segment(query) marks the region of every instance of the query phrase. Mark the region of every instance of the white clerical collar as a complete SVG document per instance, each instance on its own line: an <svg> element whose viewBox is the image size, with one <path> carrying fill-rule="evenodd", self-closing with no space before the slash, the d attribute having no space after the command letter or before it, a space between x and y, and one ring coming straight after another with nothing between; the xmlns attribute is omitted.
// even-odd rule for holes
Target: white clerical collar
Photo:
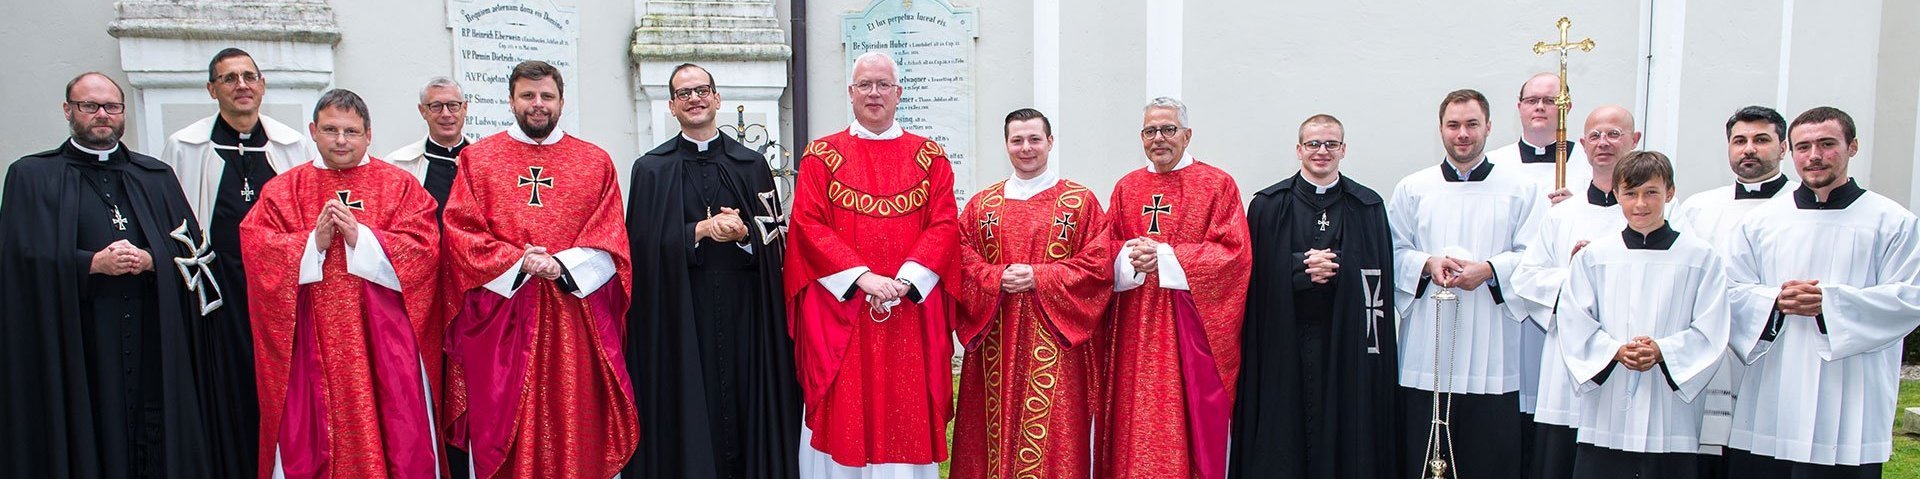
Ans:
<svg viewBox="0 0 1920 479"><path fill-rule="evenodd" d="M719 135L716 131L715 137L704 140L696 140L689 136L683 131L680 136L690 142L696 145L697 149L696 151L703 152L708 150L711 143L718 139Z"/></svg>
<svg viewBox="0 0 1920 479"><path fill-rule="evenodd" d="M873 132L868 130L857 122L850 124L849 130L850 134L856 138L868 140L891 140L901 137L904 133L898 122L893 122L886 130L879 132Z"/></svg>
<svg viewBox="0 0 1920 479"><path fill-rule="evenodd" d="M1776 171L1776 174L1768 179L1753 183L1742 182L1736 179L1736 183L1746 192L1757 192L1762 190L1766 184L1770 183L1780 178L1785 173Z"/></svg>
<svg viewBox="0 0 1920 479"><path fill-rule="evenodd" d="M531 139L517 124L507 129L511 138L526 144L539 146L552 145L557 143L564 137L565 133L562 129L557 126L542 140L536 141Z"/></svg>
<svg viewBox="0 0 1920 479"><path fill-rule="evenodd" d="M1017 175L1012 176L1007 180L1003 189L1003 195L1006 199L1020 201L1027 200L1051 188L1058 183L1059 177L1056 170L1049 168L1042 173L1030 179L1021 179Z"/></svg>
<svg viewBox="0 0 1920 479"><path fill-rule="evenodd" d="M316 159L310 162L315 168L322 170L331 170L332 168L328 167L324 158L320 159ZM371 156L364 154L362 158L354 167L355 168L366 165L370 162Z"/></svg>
<svg viewBox="0 0 1920 479"><path fill-rule="evenodd" d="M1339 178L1335 177L1333 181L1325 185L1318 184L1309 179L1304 175L1301 176L1302 180L1314 186L1316 194L1324 194L1339 183Z"/></svg>
<svg viewBox="0 0 1920 479"><path fill-rule="evenodd" d="M105 150L97 150L88 148L79 144L74 140L70 138L70 144L81 151L87 153L92 154L97 156L98 161L103 162L109 161L109 155L119 150L122 146L117 142L112 148Z"/></svg>
<svg viewBox="0 0 1920 479"><path fill-rule="evenodd" d="M426 140L434 145L446 150L450 151L464 142L464 137L456 137L463 139L461 141L457 141L454 145L450 146L441 144L430 136L428 136Z"/></svg>
<svg viewBox="0 0 1920 479"><path fill-rule="evenodd" d="M1182 158L1167 172L1177 171L1185 167L1192 165L1196 160L1190 153L1183 153ZM1147 161L1148 165L1146 170L1151 173L1163 173L1161 172L1155 171L1153 161L1149 158Z"/></svg>
<svg viewBox="0 0 1920 479"><path fill-rule="evenodd" d="M1537 146L1532 144L1525 139L1524 134L1519 141L1520 145L1527 147L1532 149L1535 155L1543 155L1547 153L1547 149L1542 146Z"/></svg>

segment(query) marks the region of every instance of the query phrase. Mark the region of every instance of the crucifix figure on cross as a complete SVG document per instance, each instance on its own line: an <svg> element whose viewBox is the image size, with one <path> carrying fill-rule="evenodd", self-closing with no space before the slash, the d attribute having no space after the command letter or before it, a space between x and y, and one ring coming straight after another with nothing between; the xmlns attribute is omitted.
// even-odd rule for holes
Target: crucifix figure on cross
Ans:
<svg viewBox="0 0 1920 479"><path fill-rule="evenodd" d="M1555 99L1558 115L1555 145L1565 144L1566 139L1566 120L1571 104L1570 91L1567 81L1567 59L1569 51L1575 49L1590 53L1596 44L1590 37L1571 44L1568 40L1571 21L1566 17L1561 17L1555 24L1559 32L1559 42L1550 44L1544 41L1538 42L1531 48L1535 54L1545 54L1550 51L1557 51L1559 55L1558 72L1560 87ZM1568 148L1556 148L1556 189L1565 188L1566 167Z"/></svg>

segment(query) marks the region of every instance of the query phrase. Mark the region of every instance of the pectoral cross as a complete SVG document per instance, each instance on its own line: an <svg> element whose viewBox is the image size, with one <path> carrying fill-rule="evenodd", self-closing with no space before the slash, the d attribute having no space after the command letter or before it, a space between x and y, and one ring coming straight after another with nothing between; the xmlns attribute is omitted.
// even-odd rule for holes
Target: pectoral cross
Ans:
<svg viewBox="0 0 1920 479"><path fill-rule="evenodd" d="M1332 225L1328 218L1327 212L1323 211L1319 219L1316 223L1319 227L1318 231L1327 231L1327 228Z"/></svg>
<svg viewBox="0 0 1920 479"><path fill-rule="evenodd" d="M528 166L529 176L524 176L518 177L518 187L531 187L531 193L527 205L537 207L543 207L543 203L540 196L540 188L544 187L549 188L554 187L554 181L552 177L542 177L543 167L537 166Z"/></svg>
<svg viewBox="0 0 1920 479"><path fill-rule="evenodd" d="M1568 42L1571 21L1566 17L1561 17L1555 24L1559 32L1559 43L1536 42L1532 49L1535 54L1545 54L1550 51L1557 51L1559 58L1558 76L1560 87L1555 98L1558 115L1555 144L1560 145L1566 142L1566 118L1571 105L1570 92L1567 80L1567 59L1569 51L1577 48L1584 52L1591 52L1596 43L1589 37L1577 42ZM1566 176L1567 148L1556 148L1556 189L1566 187Z"/></svg>
<svg viewBox="0 0 1920 479"><path fill-rule="evenodd" d="M253 202L257 192L250 187L250 179L246 178L243 178L243 186L240 193L244 200L249 203Z"/></svg>
<svg viewBox="0 0 1920 479"><path fill-rule="evenodd" d="M1147 232L1151 234L1160 234L1161 230L1159 220L1161 215L1166 214L1170 214L1174 211L1171 204L1164 203L1163 194L1153 194L1151 204L1143 206L1141 214L1150 216L1150 223Z"/></svg>
<svg viewBox="0 0 1920 479"><path fill-rule="evenodd" d="M338 190L336 193L337 197L342 204L351 209L358 210L364 210L362 201L354 200L350 200L351 190Z"/></svg>
<svg viewBox="0 0 1920 479"><path fill-rule="evenodd" d="M1077 227L1077 223L1072 220L1073 212L1062 212L1060 218L1055 218L1052 225L1062 227L1056 240L1063 241L1067 241L1071 231Z"/></svg>
<svg viewBox="0 0 1920 479"><path fill-rule="evenodd" d="M218 309L223 303L220 287L210 271L210 264L215 260L215 253L211 251L209 240L204 234L197 245L188 234L188 222L192 219L186 219L179 226L171 231L170 237L186 246L189 256L173 258L185 283L187 290L197 292L202 317ZM210 291L212 299L208 300Z"/></svg>
<svg viewBox="0 0 1920 479"><path fill-rule="evenodd" d="M999 219L994 211L989 211L984 214L984 219L978 221L979 226L984 229L984 239L990 240L994 238L994 232L993 228L999 224Z"/></svg>
<svg viewBox="0 0 1920 479"><path fill-rule="evenodd" d="M127 231L126 225L130 220L123 216L116 204L113 208L113 218L110 220L115 226L118 231Z"/></svg>
<svg viewBox="0 0 1920 479"><path fill-rule="evenodd" d="M788 214L782 212L778 199L778 190L770 190L755 194L769 215L765 216L753 216L756 226L760 231L764 245L770 245L781 238L787 230L787 224Z"/></svg>

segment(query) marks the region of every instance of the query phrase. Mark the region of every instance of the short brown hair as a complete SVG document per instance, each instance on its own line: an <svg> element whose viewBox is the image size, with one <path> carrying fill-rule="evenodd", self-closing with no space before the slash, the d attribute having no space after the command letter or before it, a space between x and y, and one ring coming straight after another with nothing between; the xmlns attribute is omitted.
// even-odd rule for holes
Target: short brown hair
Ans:
<svg viewBox="0 0 1920 479"><path fill-rule="evenodd" d="M1445 110L1452 104L1471 101L1475 103L1482 109L1483 117L1490 116L1489 103L1485 96L1476 90L1470 89L1460 89L1448 93L1439 107L1439 120L1444 121L1445 115Z"/></svg>
<svg viewBox="0 0 1920 479"><path fill-rule="evenodd" d="M1630 152L1614 165L1612 174L1616 190L1632 188L1647 184L1657 179L1664 182L1669 189L1674 187L1674 172L1670 159L1662 153L1655 151L1642 150Z"/></svg>
<svg viewBox="0 0 1920 479"><path fill-rule="evenodd" d="M1344 126L1342 122L1332 115L1326 114L1316 114L1303 121L1298 128L1302 135L1306 126L1314 124L1325 124L1332 125L1341 129L1342 137L1344 137Z"/></svg>
<svg viewBox="0 0 1920 479"><path fill-rule="evenodd" d="M564 82L558 69L545 62L537 60L527 60L516 65L511 72L509 79L509 95L511 96L516 93L517 82L522 79L536 81L551 77L555 83L557 92L564 98Z"/></svg>
<svg viewBox="0 0 1920 479"><path fill-rule="evenodd" d="M1010 135L1010 124L1016 121L1024 121L1036 119L1041 120L1045 133L1048 138L1052 137L1050 121L1044 114L1033 108L1022 108L1010 112L1005 118L1003 125L1003 137Z"/></svg>
<svg viewBox="0 0 1920 479"><path fill-rule="evenodd" d="M1828 106L1821 106L1803 112L1790 123L1789 130L1808 124L1816 124L1831 121L1837 122L1841 126L1845 142L1851 143L1856 140L1856 129L1854 121L1850 115L1839 109Z"/></svg>

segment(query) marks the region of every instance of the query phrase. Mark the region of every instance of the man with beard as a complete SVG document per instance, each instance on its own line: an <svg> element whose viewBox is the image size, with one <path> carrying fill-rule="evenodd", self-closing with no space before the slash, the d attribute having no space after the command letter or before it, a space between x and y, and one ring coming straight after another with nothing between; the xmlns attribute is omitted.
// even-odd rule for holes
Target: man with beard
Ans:
<svg viewBox="0 0 1920 479"><path fill-rule="evenodd" d="M1725 241L1732 351L1751 366L1740 380L1727 455L1730 476L1746 478L1880 478L1882 466L1892 455L1892 429L1900 372L1901 342L1920 322L1920 228L1913 213L1890 199L1862 188L1847 172L1851 159L1860 149L1852 117L1833 107L1817 107L1799 115L1789 125L1790 148L1804 183L1787 198L1770 199L1745 216L1737 229L1739 239Z"/></svg>
<svg viewBox="0 0 1920 479"><path fill-rule="evenodd" d="M459 311L448 327L447 349L454 371L448 381L450 441L470 453L473 477L512 477L607 478L616 475L632 454L639 435L631 385L623 356L624 318L630 298L629 248L614 165L604 150L556 128L563 108L564 83L557 69L542 61L518 63L508 78L516 126L471 145L462 155L466 171L455 178L445 212L443 237L450 279L448 294L458 295Z"/></svg>
<svg viewBox="0 0 1920 479"><path fill-rule="evenodd" d="M1793 191L1799 184L1779 169L1779 164L1786 150L1786 121L1775 109L1759 106L1749 106L1739 110L1727 120L1726 129L1729 167L1735 175L1735 183L1691 195L1675 207L1672 216L1675 229L1700 237L1718 251L1726 251L1726 242L1739 238L1736 229L1747 213L1784 191ZM1737 399L1734 395L1746 368L1736 355L1723 356L1722 363L1701 397L1705 407L1700 433L1700 471L1703 477L1715 478L1727 477L1724 449L1730 435L1732 418Z"/></svg>
<svg viewBox="0 0 1920 479"><path fill-rule="evenodd" d="M1524 452L1517 436L1530 425L1518 407L1523 363L1537 362L1538 357L1523 357L1520 336L1528 312L1512 291L1513 276L1548 204L1537 185L1523 175L1508 170L1483 154L1489 124L1486 98L1474 89L1450 92L1440 105L1440 132L1446 148L1444 161L1406 176L1396 187L1388 206L1394 243L1396 303L1402 319L1400 384L1410 397L1405 401L1409 467L1426 471L1427 433L1434 431L1433 419L1450 420L1452 447L1440 448L1450 470L1463 470L1478 477L1520 477ZM1443 302L1433 297L1443 289L1452 289L1459 299ZM1436 415L1434 395L1440 394L1442 410Z"/></svg>
<svg viewBox="0 0 1920 479"><path fill-rule="evenodd" d="M255 352L248 316L248 299L238 227L271 177L309 158L311 147L303 133L261 114L267 80L248 53L235 47L218 51L209 64L208 93L217 100L219 112L169 135L160 159L173 168L201 227L206 233L218 258L213 264L225 289L225 314L196 323L197 363L210 406L208 412L221 477L249 475L257 463L259 408L252 359Z"/></svg>
<svg viewBox="0 0 1920 479"><path fill-rule="evenodd" d="M627 316L627 365L635 384L640 421L648 435L625 470L625 477L726 478L792 479L796 477L800 402L781 291L784 218L766 158L719 131L716 117L723 98L710 73L698 65L682 64L671 72L669 109L680 125L681 133L634 161L627 227L635 265L633 305Z"/></svg>
<svg viewBox="0 0 1920 479"><path fill-rule="evenodd" d="M21 158L9 168L0 205L0 305L0 345L7 366L0 368L0 414L1 470L9 477L214 477L200 391L196 386L189 328L219 306L219 286L208 276L206 242L172 171L159 160L130 151L121 142L126 112L121 88L104 74L89 72L70 80L62 106L72 135L55 149Z"/></svg>

